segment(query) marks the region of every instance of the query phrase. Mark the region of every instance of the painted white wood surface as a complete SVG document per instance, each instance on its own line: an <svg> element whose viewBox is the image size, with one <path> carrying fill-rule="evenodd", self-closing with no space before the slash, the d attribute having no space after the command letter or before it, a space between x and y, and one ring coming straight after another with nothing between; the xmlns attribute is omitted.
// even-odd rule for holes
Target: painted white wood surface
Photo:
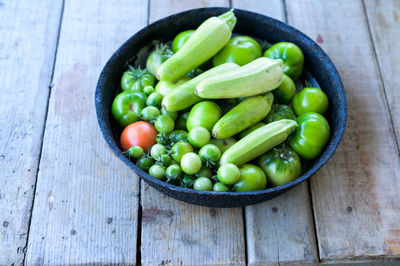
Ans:
<svg viewBox="0 0 400 266"><path fill-rule="evenodd" d="M30 231L26 264L51 264L56 265L97 263L106 264L117 263L136 264L137 226L139 178L113 155L107 147L98 127L94 105L94 93L98 77L103 66L113 52L129 37L145 25L147 21L147 1L86 1L72 0L65 3L60 39L55 66L54 85L51 93L47 120Z"/></svg>
<svg viewBox="0 0 400 266"><path fill-rule="evenodd" d="M62 1L45 0L36 2L30 1L0 1L0 161L0 265L19 264L23 262L28 229L41 145L45 117L55 53L62 6Z"/></svg>
<svg viewBox="0 0 400 266"><path fill-rule="evenodd" d="M301 264L312 263L319 260L316 248L316 242L314 234L314 227L311 209L310 199L307 181L294 189L275 199L252 206L246 207L246 217L247 243L248 263L251 265L270 265L287 264L292 265L295 263ZM242 1L234 0L232 6L260 13L280 20L285 21L283 1L279 0L265 1Z"/></svg>
<svg viewBox="0 0 400 266"><path fill-rule="evenodd" d="M400 163L386 102L365 15L361 1L348 1L344 0L328 1L306 0L308 1L286 0L289 23L298 28L317 41L330 56L340 73L345 87L348 104L348 119L346 131L340 146L331 160L312 179L312 190L320 257L322 261L343 260L350 259L354 260L388 258L400 255L400 177Z"/></svg>
<svg viewBox="0 0 400 266"><path fill-rule="evenodd" d="M142 265L216 265L241 265L245 264L245 247L242 208L226 209L218 209L206 208L187 204L165 196L149 186L142 181L141 198L142 209L141 248ZM152 0L150 8L150 22L177 12L198 7L215 6L228 6L228 1L174 1Z"/></svg>

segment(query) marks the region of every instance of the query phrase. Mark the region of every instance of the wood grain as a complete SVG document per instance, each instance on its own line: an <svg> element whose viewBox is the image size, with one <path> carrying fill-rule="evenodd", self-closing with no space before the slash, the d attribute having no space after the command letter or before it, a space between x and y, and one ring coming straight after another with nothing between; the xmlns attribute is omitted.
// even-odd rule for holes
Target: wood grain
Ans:
<svg viewBox="0 0 400 266"><path fill-rule="evenodd" d="M311 263L318 261L318 257L314 232L314 227L307 181L294 189L275 199L257 205L246 207L246 222L247 242L248 264L255 265L302 264ZM256 12L284 21L284 7L283 2L279 0L269 1L254 1L233 1L233 7L237 7Z"/></svg>
<svg viewBox="0 0 400 266"><path fill-rule="evenodd" d="M381 75L383 82L392 119L397 139L397 144L399 148L400 130L400 92L399 88L400 80L399 72L400 74L400 67L399 63L400 57L400 52L399 48L400 40L400 2L395 0L388 0L383 3L375 0L366 0L365 3L366 12L374 44Z"/></svg>
<svg viewBox="0 0 400 266"><path fill-rule="evenodd" d="M98 127L94 106L94 93L98 77L103 66L112 53L130 36L145 25L147 20L147 1L86 1L72 0L65 3L63 20L54 76L54 86L51 93L35 200L34 205L26 260L26 264L51 264L56 265L79 264L109 264L113 263L136 264L138 198L139 188L138 177L113 155L107 147Z"/></svg>
<svg viewBox="0 0 400 266"><path fill-rule="evenodd" d="M331 160L311 180L320 257L323 261L391 258L400 255L400 177L400 165L391 123L367 25L361 1L347 1L287 0L289 22L316 40L330 56L340 72L346 91L348 103L348 119L346 131L340 146Z"/></svg>
<svg viewBox="0 0 400 266"><path fill-rule="evenodd" d="M27 240L27 235L38 166L45 116L53 66L62 7L62 1L45 0L40 2L26 1L0 1L0 125L0 251L0 265L22 264Z"/></svg>
<svg viewBox="0 0 400 266"><path fill-rule="evenodd" d="M245 264L244 228L241 208L229 209L215 209L186 204L165 196L142 182L141 196L142 212L142 227L141 256L143 265L207 265L224 264L241 265ZM159 1L152 0L150 8L150 22L168 15L192 8L210 6L228 6L228 1Z"/></svg>

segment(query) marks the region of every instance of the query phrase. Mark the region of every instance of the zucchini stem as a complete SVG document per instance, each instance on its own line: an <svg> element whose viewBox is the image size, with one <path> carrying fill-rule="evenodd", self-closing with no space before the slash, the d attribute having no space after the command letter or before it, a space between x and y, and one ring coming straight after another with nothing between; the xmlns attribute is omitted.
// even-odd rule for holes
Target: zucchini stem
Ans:
<svg viewBox="0 0 400 266"><path fill-rule="evenodd" d="M231 10L225 13L224 13L217 18L219 18L225 21L226 23L229 27L231 31L232 31L236 24L237 19L236 18L233 11L235 10L233 9L231 9Z"/></svg>

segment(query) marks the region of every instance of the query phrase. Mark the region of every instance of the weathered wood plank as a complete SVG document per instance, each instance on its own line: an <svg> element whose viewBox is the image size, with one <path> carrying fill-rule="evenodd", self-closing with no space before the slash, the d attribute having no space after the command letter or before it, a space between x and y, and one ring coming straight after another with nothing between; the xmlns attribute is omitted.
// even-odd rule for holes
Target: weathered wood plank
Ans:
<svg viewBox="0 0 400 266"><path fill-rule="evenodd" d="M142 229L141 256L143 265L175 265L179 264L192 265L239 264L245 264L244 229L241 208L231 209L212 209L186 204L165 196L142 182L141 196L142 212ZM150 10L150 21L155 20L186 9L209 6L228 6L228 1L173 1L152 0Z"/></svg>
<svg viewBox="0 0 400 266"><path fill-rule="evenodd" d="M47 103L55 53L62 8L62 1L45 0L37 2L27 1L0 1L0 134L0 184L0 265L21 264L24 257L24 249L26 242L39 158Z"/></svg>
<svg viewBox="0 0 400 266"><path fill-rule="evenodd" d="M246 212L247 249L248 257L248 263L251 265L269 265L288 264L292 265L295 263L301 264L312 263L318 260L314 232L314 228L312 216L307 181L294 189L276 199L270 201L245 208ZM233 1L233 7L241 8L253 11L273 17L283 21L285 20L283 2L279 0L269 1L257 1Z"/></svg>
<svg viewBox="0 0 400 266"><path fill-rule="evenodd" d="M399 72L400 74L400 66L398 63L400 59L400 50L398 49L400 42L400 1L392 0L381 2L374 0L365 0L365 6L371 32L375 46L375 49L382 78L393 123L398 143L400 138L400 92L399 88L400 80Z"/></svg>
<svg viewBox="0 0 400 266"><path fill-rule="evenodd" d="M51 93L41 161L29 238L26 264L50 264L57 265L99 263L105 264L116 263L136 264L136 244L139 183L138 177L113 155L106 146L97 124L94 106L94 92L99 73L109 56L130 36L146 24L147 18L147 3L139 0L119 2L109 1L86 1L72 0L65 3L63 20L54 76L54 86Z"/></svg>
<svg viewBox="0 0 400 266"><path fill-rule="evenodd" d="M400 193L400 165L392 128L380 78L371 42L361 1L345 1L287 0L289 22L319 42L331 57L340 72L346 89L348 104L348 122L346 131L341 144L336 153L327 165L321 169L317 175L312 178L312 190L320 257L324 262L339 259L359 259L395 257L400 255Z"/></svg>

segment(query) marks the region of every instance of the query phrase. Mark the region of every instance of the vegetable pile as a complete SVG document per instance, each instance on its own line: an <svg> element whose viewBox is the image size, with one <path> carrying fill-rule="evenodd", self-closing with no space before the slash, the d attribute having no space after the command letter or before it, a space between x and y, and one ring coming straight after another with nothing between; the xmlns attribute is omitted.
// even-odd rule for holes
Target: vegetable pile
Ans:
<svg viewBox="0 0 400 266"><path fill-rule="evenodd" d="M121 91L115 98L112 105L112 115L123 131L120 138L120 145L124 152L141 169L157 179L182 187L211 191L252 191L264 189L268 186L279 186L292 181L302 174L302 164L319 156L330 138L330 127L324 116L328 109L328 98L320 88L302 87L304 56L299 47L289 42L280 42L271 46L263 52L259 42L248 36L237 35L232 38L232 31L236 23L236 18L232 10L217 17L212 17L203 22L197 29L181 32L170 42L158 45L148 56L145 69L130 67L123 73L121 80Z"/></svg>

